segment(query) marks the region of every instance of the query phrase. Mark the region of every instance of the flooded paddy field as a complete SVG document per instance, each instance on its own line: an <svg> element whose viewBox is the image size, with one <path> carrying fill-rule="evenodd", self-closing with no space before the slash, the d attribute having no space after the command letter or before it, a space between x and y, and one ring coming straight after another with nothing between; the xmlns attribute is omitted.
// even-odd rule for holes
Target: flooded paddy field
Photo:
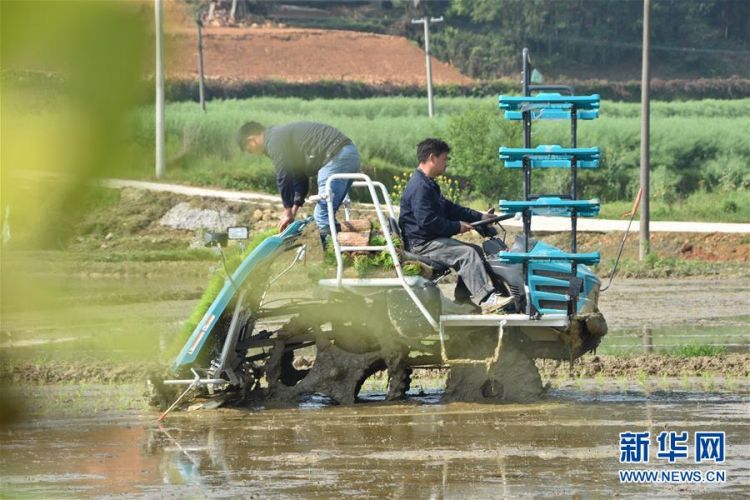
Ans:
<svg viewBox="0 0 750 500"><path fill-rule="evenodd" d="M28 288L4 300L0 335L0 361L10 383L1 394L5 405L17 407L19 420L0 431L0 496L7 497L171 497L329 497L336 496L441 498L445 497L594 496L616 494L635 498L651 495L737 497L750 492L750 382L747 371L750 336L750 278L617 280L599 301L610 328L597 353L597 370L591 370L593 355L583 357L584 368L568 372L564 364L541 371L548 388L545 398L535 404L443 404L440 374L416 378L406 402L387 404L381 379L368 380L362 404L342 408L314 398L292 408L222 409L172 413L164 424L156 424L157 413L144 405L141 364L155 360L195 306L215 262L98 263L59 262L45 255L41 263L15 262L12 269L29 273ZM629 468L727 471L726 483L638 485L619 482L619 432L651 432L652 454L657 433L665 432L725 431L727 460L721 466L659 460ZM670 354L676 345L723 346L722 356L705 357L688 370L670 370L681 358L655 355ZM644 347L643 328L651 330L651 352Z"/></svg>
<svg viewBox="0 0 750 500"><path fill-rule="evenodd" d="M410 394L408 401L392 405L377 401L385 395L373 390L364 395L370 402L348 407L329 406L314 398L294 408L225 409L174 413L159 425L156 413L137 409L140 386L121 386L113 396L113 387L89 386L79 395L70 387L38 388L49 401L69 401L60 406L30 407L30 417L1 433L0 483L3 496L46 497L258 497L330 497L334 496L436 498L509 498L529 495L598 497L615 493L626 498L657 495L679 496L740 497L750 492L750 391L746 383L730 392L725 389L704 390L700 385L649 390L636 386L601 386L588 382L582 385L564 384L550 390L542 401L532 404L441 404L439 389ZM726 433L726 459L724 464L695 464L693 460L656 460L653 442L651 463L626 467L636 469L723 470L727 476L724 483L638 485L619 482L619 433L651 431L652 437L662 431L722 431Z"/></svg>

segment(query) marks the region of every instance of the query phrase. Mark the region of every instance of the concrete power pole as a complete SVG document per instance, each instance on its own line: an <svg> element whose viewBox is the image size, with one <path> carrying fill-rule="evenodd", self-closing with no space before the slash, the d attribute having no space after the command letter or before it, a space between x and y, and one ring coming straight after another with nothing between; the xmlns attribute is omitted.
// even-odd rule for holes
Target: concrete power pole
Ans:
<svg viewBox="0 0 750 500"><path fill-rule="evenodd" d="M427 87L428 93L428 112L431 119L434 115L434 103L432 87L432 77L429 44L429 24L443 22L443 17L438 18L430 18L429 21L426 17L418 19L412 19L411 24L423 24L424 26L425 47L426 65Z"/></svg>
<svg viewBox="0 0 750 500"><path fill-rule="evenodd" d="M202 27L201 12L199 9L196 20L198 39L199 70L199 99L201 110L205 112L206 111L205 98L205 87L204 64L204 59L202 37Z"/></svg>
<svg viewBox="0 0 750 500"><path fill-rule="evenodd" d="M156 178L159 179L163 177L165 169L165 149L164 120L165 116L164 107L164 79L163 60L162 37L162 0L155 0L155 21L156 43L155 94L155 140L156 156L155 160Z"/></svg>
<svg viewBox="0 0 750 500"><path fill-rule="evenodd" d="M650 98L649 94L650 86L649 43L649 35L650 29L649 22L650 0L644 0L643 9L643 37L642 60L641 125L640 183L642 192L640 212L640 247L639 256L640 260L645 259L650 250L650 236L649 232L650 216L649 164L650 160L649 156L650 146L649 142L650 136Z"/></svg>

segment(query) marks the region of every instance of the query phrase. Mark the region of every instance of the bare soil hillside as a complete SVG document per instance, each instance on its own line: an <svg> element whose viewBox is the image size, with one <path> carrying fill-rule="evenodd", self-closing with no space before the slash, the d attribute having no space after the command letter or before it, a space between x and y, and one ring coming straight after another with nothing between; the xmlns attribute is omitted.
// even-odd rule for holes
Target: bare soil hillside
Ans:
<svg viewBox="0 0 750 500"><path fill-rule="evenodd" d="M203 30L205 72L207 77L235 80L280 80L290 82L312 82L324 80L363 82L369 84L425 85L425 57L422 49L403 37L346 31L267 27L210 27ZM198 74L197 30L183 26L168 28L168 52L167 77L195 78ZM463 75L450 65L432 58L433 84L470 84L473 80Z"/></svg>

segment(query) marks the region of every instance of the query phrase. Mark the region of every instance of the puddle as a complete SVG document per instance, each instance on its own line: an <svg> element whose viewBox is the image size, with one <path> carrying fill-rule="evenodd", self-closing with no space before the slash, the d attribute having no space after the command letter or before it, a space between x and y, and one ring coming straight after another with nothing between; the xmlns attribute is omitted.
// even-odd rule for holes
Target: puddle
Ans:
<svg viewBox="0 0 750 500"><path fill-rule="evenodd" d="M595 391L564 387L551 390L546 400L533 404L439 404L440 390L426 390L399 404L379 402L385 396L375 390L364 394L369 403L352 406L329 406L325 399L313 397L296 408L252 410L225 409L173 414L160 426L154 416L130 413L30 421L3 433L0 478L3 494L38 497L65 496L204 497L336 497L346 495L369 497L511 497L527 495L599 497L615 492L621 496L714 494L729 497L741 496L750 486L750 394L746 389L735 393L686 390L648 392L607 390ZM659 469L698 470L725 469L728 480L723 484L639 485L619 483L619 432L651 431L653 437L661 431L726 431L726 462L720 466L695 464L691 458L669 465L666 460L652 460L648 467ZM657 446L652 437L652 457Z"/></svg>

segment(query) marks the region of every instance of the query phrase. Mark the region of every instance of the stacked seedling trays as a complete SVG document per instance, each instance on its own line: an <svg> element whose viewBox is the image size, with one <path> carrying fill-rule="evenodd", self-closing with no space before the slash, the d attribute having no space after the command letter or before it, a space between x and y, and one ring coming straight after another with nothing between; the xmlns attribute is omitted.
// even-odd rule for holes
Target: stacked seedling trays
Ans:
<svg viewBox="0 0 750 500"><path fill-rule="evenodd" d="M522 264L525 283L526 313L533 317L547 314L559 314L565 311L572 317L583 305L578 296L586 296L586 284L578 272L578 266L596 264L600 259L599 252L577 253L577 218L598 216L600 204L598 199L578 200L577 175L579 169L594 169L599 167L600 152L598 147L581 148L577 147L577 121L598 118L600 99L598 95L576 96L572 88L560 86L535 86L530 83L531 66L527 49L523 49L523 96L499 96L499 106L504 112L505 119L523 121L524 148L501 147L499 152L505 168L523 170L524 198L518 201L500 200L501 213L522 213L525 242L523 251L500 252L502 262ZM531 251L530 247L531 218L535 215L548 215L569 217L571 222L571 234L570 253L540 242ZM570 148L556 145L540 145L532 148L531 139L532 120L570 120L571 140ZM532 172L537 169L560 168L570 170L570 192L557 194L534 194L532 190ZM561 90L571 95L562 95Z"/></svg>

